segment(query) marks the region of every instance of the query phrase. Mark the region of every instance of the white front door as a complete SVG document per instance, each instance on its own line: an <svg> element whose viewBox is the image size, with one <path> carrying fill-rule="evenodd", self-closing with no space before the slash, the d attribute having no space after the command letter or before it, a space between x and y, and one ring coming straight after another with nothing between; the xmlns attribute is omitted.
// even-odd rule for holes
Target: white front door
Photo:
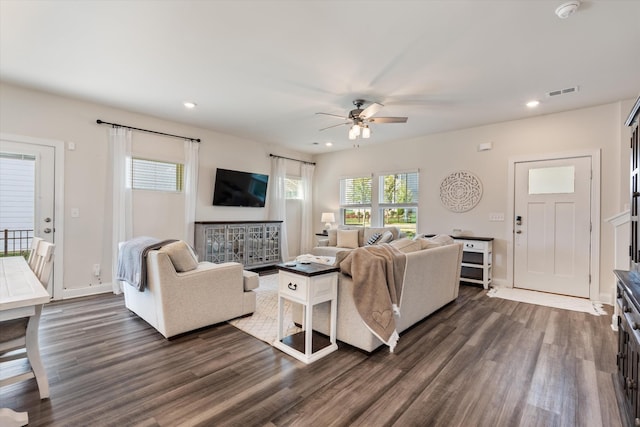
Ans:
<svg viewBox="0 0 640 427"><path fill-rule="evenodd" d="M591 211L591 197L592 173L591 156L536 161L515 162L514 228L514 287L587 298L590 297Z"/></svg>
<svg viewBox="0 0 640 427"><path fill-rule="evenodd" d="M5 139L0 139L0 156L6 161L13 161L14 166L10 170L5 163L6 169L3 174L9 173L8 177L3 177L2 191L0 191L0 203L2 207L2 219L7 222L2 228L13 229L12 224L17 224L16 229L33 229L33 236L44 238L51 243L55 243L55 149L51 146L18 142ZM53 294L54 284L54 277L52 277L48 287L49 293ZM21 172L27 175L20 176Z"/></svg>

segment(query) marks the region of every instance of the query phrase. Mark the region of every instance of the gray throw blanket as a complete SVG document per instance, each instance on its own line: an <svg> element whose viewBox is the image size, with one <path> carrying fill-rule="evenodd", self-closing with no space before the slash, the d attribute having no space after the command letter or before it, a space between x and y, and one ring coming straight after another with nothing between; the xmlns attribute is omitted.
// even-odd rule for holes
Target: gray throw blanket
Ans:
<svg viewBox="0 0 640 427"><path fill-rule="evenodd" d="M167 244L176 241L175 239L161 241L155 238L144 236L134 238L123 243L119 249L116 280L124 281L136 288L141 292L145 291L147 281L146 262L147 253L151 250L158 249Z"/></svg>
<svg viewBox="0 0 640 427"><path fill-rule="evenodd" d="M389 347L392 353L399 338L394 315L399 315L398 305L400 300L406 264L406 255L387 243L357 248L350 252L339 264L342 272L351 276L353 281L353 296L356 307L367 328Z"/></svg>

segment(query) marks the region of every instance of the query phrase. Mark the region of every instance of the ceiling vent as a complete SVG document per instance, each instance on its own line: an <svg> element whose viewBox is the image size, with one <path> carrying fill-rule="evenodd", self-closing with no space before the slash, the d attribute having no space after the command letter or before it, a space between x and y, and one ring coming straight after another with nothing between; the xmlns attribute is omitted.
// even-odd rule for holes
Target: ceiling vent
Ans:
<svg viewBox="0 0 640 427"><path fill-rule="evenodd" d="M578 86L573 86L575 87L571 87L552 91L548 92L547 95L549 97L553 97L578 92L579 88Z"/></svg>

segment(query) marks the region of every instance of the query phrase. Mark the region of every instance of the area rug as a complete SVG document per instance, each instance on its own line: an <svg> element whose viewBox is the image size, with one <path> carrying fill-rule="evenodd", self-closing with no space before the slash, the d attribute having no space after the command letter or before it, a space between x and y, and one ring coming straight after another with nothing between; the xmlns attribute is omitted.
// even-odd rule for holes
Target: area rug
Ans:
<svg viewBox="0 0 640 427"><path fill-rule="evenodd" d="M277 339L278 317L278 274L271 274L269 275L260 276L259 287L253 292L256 292L256 311L250 316L235 319L228 322L237 328L271 345ZM285 325L285 336L289 335L302 331L293 323L292 316L291 302L285 300L283 325Z"/></svg>
<svg viewBox="0 0 640 427"><path fill-rule="evenodd" d="M535 291L513 288L492 288L487 292L487 296L500 298L515 301L545 306L575 311L585 312L597 316L606 314L603 308L602 304L594 303L586 299Z"/></svg>

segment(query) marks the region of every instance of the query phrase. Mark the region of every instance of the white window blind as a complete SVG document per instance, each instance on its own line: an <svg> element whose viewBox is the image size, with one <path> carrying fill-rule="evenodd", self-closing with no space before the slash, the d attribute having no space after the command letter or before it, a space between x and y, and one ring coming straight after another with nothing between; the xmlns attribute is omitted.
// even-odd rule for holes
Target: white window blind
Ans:
<svg viewBox="0 0 640 427"><path fill-rule="evenodd" d="M174 163L134 158L132 158L131 169L132 189L157 190L171 192L181 192L183 188L184 174L184 165L179 163Z"/></svg>
<svg viewBox="0 0 640 427"><path fill-rule="evenodd" d="M410 172L408 173L400 173L381 175L379 184L379 202L380 206L417 206L419 191L418 185L419 181L417 172Z"/></svg>
<svg viewBox="0 0 640 427"><path fill-rule="evenodd" d="M364 177L358 177L344 178L340 180L340 201L341 207L364 207L371 206L372 179L369 175Z"/></svg>

